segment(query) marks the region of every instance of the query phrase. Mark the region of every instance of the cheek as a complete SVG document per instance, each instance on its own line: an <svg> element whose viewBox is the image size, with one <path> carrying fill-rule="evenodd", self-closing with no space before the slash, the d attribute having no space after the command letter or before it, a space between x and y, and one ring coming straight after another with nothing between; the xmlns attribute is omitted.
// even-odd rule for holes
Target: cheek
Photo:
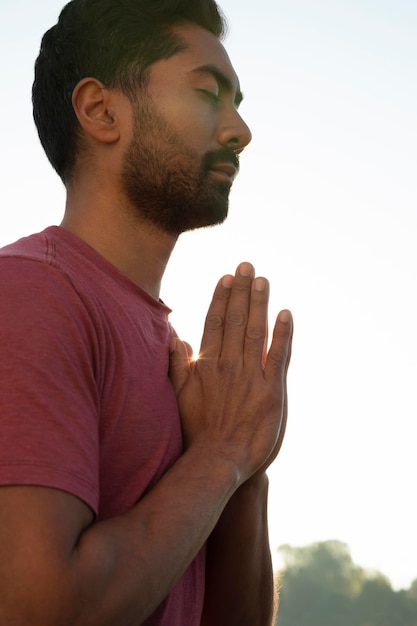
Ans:
<svg viewBox="0 0 417 626"><path fill-rule="evenodd" d="M216 116L210 108L202 105L194 99L184 99L179 102L174 100L170 103L165 105L162 111L162 114L169 126L182 142L196 150L205 152L208 149L212 149L216 136L217 127Z"/></svg>

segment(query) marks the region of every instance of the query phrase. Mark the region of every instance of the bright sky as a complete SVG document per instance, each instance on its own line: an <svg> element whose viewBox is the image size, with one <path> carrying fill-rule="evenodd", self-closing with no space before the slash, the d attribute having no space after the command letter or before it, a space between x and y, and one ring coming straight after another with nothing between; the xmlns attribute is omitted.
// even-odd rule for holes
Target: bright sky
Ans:
<svg viewBox="0 0 417 626"><path fill-rule="evenodd" d="M279 458L271 469L270 526L272 551L284 542L296 546L333 538L347 542L358 565L381 570L396 587L407 587L417 575L416 443L417 439L417 299L415 295L417 248L417 121L417 2L408 0L223 0L221 4L231 24L226 44L246 95L241 111L253 130L254 140L242 158L241 173L232 192L230 218L222 227L182 236L165 277L162 297L174 310L172 319L179 332L197 351L206 310L217 279L247 259L271 282L271 321L280 308L292 309L296 327L289 379L290 412L287 436ZM0 0L0 94L2 122L0 156L0 245L62 220L64 189L43 155L32 121L30 95L34 61L43 32L54 23L63 4L60 0Z"/></svg>

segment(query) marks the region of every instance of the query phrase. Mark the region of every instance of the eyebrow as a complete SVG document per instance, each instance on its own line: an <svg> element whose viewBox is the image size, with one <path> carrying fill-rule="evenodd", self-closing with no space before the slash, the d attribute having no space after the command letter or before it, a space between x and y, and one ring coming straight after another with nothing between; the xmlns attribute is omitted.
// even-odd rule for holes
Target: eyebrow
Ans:
<svg viewBox="0 0 417 626"><path fill-rule="evenodd" d="M202 73L209 74L215 78L220 87L225 90L233 93L234 89L233 85L230 79L216 66L211 64L207 64L196 68L191 71L193 73ZM238 89L235 96L234 102L237 107L240 105L244 97L243 93Z"/></svg>

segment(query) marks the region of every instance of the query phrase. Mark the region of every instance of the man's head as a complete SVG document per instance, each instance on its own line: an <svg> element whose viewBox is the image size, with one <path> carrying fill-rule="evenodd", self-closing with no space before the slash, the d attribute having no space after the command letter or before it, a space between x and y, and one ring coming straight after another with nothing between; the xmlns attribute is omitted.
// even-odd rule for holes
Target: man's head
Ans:
<svg viewBox="0 0 417 626"><path fill-rule="evenodd" d="M224 33L225 23L214 0L72 0L63 10L57 24L44 35L39 56L36 63L33 90L34 116L41 142L51 163L65 183L71 178L78 147L79 127L72 103L73 90L84 77L91 76L99 80L109 89L118 89L134 101L138 89L146 87L147 69L159 59L168 58L183 48L182 38L172 30L173 26L185 23L197 24L220 39Z"/></svg>
<svg viewBox="0 0 417 626"><path fill-rule="evenodd" d="M186 230L221 223L227 215L229 192L239 165L238 155L251 139L250 131L237 111L242 98L238 78L220 41L225 26L216 4L210 0L74 0L63 10L58 24L45 35L37 63L33 94L35 119L42 143L51 162L68 188L93 190L93 180L98 180L101 197L104 185L115 203L137 218L175 236Z"/></svg>
<svg viewBox="0 0 417 626"><path fill-rule="evenodd" d="M168 233L176 235L187 230L222 223L227 216L229 193L235 176L239 168L239 154L251 139L250 131L237 110L242 99L238 78L223 47L214 35L198 26L187 24L174 28L186 45L184 51L152 64L146 93L133 103L133 129L123 154L120 179L123 196L128 198L130 206L137 208L136 214Z"/></svg>

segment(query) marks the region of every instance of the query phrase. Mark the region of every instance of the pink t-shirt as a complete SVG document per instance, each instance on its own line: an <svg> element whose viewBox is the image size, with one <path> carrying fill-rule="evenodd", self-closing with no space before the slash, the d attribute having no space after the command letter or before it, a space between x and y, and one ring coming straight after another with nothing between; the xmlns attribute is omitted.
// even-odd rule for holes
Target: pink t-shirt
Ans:
<svg viewBox="0 0 417 626"><path fill-rule="evenodd" d="M0 485L25 484L48 486L68 491L86 502L96 514L98 520L116 516L128 510L152 488L182 453L181 427L175 395L168 377L169 352L168 345L173 333L168 317L170 310L163 304L155 300L120 272L83 241L62 228L50 227L43 232L21 240L0 250ZM183 577L146 626L199 626L204 592L204 550L202 550Z"/></svg>

